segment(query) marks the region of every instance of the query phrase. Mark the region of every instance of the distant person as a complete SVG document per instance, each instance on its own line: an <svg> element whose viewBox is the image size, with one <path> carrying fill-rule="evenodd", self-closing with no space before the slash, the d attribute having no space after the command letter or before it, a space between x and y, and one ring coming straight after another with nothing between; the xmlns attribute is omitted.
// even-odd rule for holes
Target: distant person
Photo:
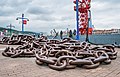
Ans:
<svg viewBox="0 0 120 77"><path fill-rule="evenodd" d="M38 33L38 38L40 38L40 35Z"/></svg>
<svg viewBox="0 0 120 77"><path fill-rule="evenodd" d="M74 28L73 33L73 39L77 38L76 37L76 30Z"/></svg>
<svg viewBox="0 0 120 77"><path fill-rule="evenodd" d="M69 33L69 37L72 38L72 30L70 30Z"/></svg>
<svg viewBox="0 0 120 77"><path fill-rule="evenodd" d="M35 37L35 34L32 36Z"/></svg>
<svg viewBox="0 0 120 77"><path fill-rule="evenodd" d="M61 29L60 34L60 38L63 39L63 33Z"/></svg>
<svg viewBox="0 0 120 77"><path fill-rule="evenodd" d="M76 30L74 29L73 34L75 37L76 33Z"/></svg>

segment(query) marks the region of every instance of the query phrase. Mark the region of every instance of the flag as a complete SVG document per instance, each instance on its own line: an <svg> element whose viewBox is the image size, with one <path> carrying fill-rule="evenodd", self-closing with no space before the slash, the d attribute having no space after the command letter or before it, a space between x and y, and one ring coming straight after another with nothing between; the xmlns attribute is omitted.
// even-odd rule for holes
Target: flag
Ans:
<svg viewBox="0 0 120 77"><path fill-rule="evenodd" d="M27 20L23 20L23 24L27 24Z"/></svg>

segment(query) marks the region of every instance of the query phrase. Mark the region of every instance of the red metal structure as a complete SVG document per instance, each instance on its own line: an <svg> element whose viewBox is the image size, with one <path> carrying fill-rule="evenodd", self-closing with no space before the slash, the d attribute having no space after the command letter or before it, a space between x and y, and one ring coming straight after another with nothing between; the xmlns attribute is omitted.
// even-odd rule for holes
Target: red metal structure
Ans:
<svg viewBox="0 0 120 77"><path fill-rule="evenodd" d="M89 16L90 12L89 14L90 10L90 6L91 0L79 0L78 3L79 8L78 6L79 16L79 30L81 35L87 34L87 30L88 30L88 35L89 34L92 34L92 30L94 29L90 28L87 26L89 26L89 21L90 17ZM76 11L76 6L74 6L74 10ZM76 0L74 2L76 5ZM88 28L89 29L86 28L88 27Z"/></svg>

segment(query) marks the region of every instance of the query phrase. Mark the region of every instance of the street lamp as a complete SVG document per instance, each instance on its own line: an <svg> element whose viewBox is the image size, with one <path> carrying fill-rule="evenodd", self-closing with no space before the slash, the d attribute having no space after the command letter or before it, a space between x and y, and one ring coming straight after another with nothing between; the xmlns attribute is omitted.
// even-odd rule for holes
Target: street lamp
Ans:
<svg viewBox="0 0 120 77"><path fill-rule="evenodd" d="M17 17L16 20L22 19L20 20L22 20L22 32L24 32L24 24L27 24L23 22L25 21L29 21L29 19L24 17L24 14L22 14L22 17Z"/></svg>
<svg viewBox="0 0 120 77"><path fill-rule="evenodd" d="M15 26L14 26L11 24L7 26L9 28L10 32L10 37L12 33L12 27L15 28Z"/></svg>

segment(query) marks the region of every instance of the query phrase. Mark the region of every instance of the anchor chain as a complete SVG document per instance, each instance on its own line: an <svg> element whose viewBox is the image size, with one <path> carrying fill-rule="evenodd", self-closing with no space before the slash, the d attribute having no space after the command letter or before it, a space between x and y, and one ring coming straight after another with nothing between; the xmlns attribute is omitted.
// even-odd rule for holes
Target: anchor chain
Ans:
<svg viewBox="0 0 120 77"><path fill-rule="evenodd" d="M2 53L3 56L14 58L19 57L36 57L36 61L35 59L36 64L40 65L44 65L44 64L48 65L49 68L60 71L66 69L73 69L77 67L85 68L88 69L92 69L100 66L100 64L110 64L112 60L116 59L117 57L117 52L113 46L109 45L105 45L101 47L96 46L96 47L91 46L91 44L86 42L82 42L75 40L74 40L70 38L65 38L62 40L50 39L52 40L47 39L47 37L43 36L39 38L38 39L31 36L25 35L14 35L11 37L7 38L3 38L3 42L1 43L5 44L16 45L21 45L16 48L6 47L6 48Z"/></svg>

